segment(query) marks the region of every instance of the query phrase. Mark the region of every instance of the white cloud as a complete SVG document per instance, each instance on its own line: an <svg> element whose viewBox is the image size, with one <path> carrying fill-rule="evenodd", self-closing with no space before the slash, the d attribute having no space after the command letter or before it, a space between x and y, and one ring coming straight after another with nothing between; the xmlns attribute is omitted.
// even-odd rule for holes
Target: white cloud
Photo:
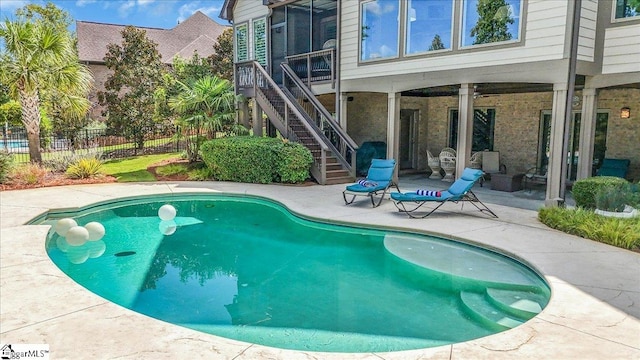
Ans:
<svg viewBox="0 0 640 360"><path fill-rule="evenodd" d="M118 8L118 12L120 17L125 18L132 12L136 4L136 0L129 0L127 1L122 3Z"/></svg>
<svg viewBox="0 0 640 360"><path fill-rule="evenodd" d="M200 6L200 1L196 1L188 3L182 5L179 9L179 15L177 19L179 23L183 21L187 18L196 12L199 11L203 13L212 18L217 17L217 13L220 11L220 7L216 6L211 6L207 7Z"/></svg>
<svg viewBox="0 0 640 360"><path fill-rule="evenodd" d="M141 6L145 6L154 2L156 1L154 0L137 0L138 5Z"/></svg>
<svg viewBox="0 0 640 360"><path fill-rule="evenodd" d="M76 2L76 6L80 7L84 7L85 5L90 4L97 2L97 0L77 0Z"/></svg>
<svg viewBox="0 0 640 360"><path fill-rule="evenodd" d="M12 12L19 8L20 8L28 4L29 0L0 0L0 9L3 13L8 12Z"/></svg>

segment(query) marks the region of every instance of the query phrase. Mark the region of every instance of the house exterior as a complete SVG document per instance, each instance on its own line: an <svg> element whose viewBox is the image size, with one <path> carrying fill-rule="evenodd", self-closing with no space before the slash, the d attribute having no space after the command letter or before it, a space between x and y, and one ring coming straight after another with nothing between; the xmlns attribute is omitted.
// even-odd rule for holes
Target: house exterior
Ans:
<svg viewBox="0 0 640 360"><path fill-rule="evenodd" d="M171 66L174 57L179 56L186 59L191 58L195 53L204 58L212 55L214 51L213 46L217 41L218 36L228 27L219 24L200 11L198 11L172 29L148 28L139 28L145 30L147 37L158 45L158 50L164 63ZM79 59L83 63L87 64L94 77L95 84L89 98L92 103L92 109L90 115L92 119L102 119L102 109L97 103L97 92L105 89L104 85L111 71L106 67L103 59L107 52L107 45L112 44L122 44L121 32L126 26L111 24L77 21L76 25Z"/></svg>
<svg viewBox="0 0 640 360"><path fill-rule="evenodd" d="M233 23L235 36L236 89L254 103L255 113L265 112L270 120L276 115L261 89L274 87L265 78L268 74L285 95L293 95L302 109L314 100L299 96L309 92L298 89L304 85L327 110L315 126L325 133L324 123L335 122L340 129L329 131L329 138L339 152L353 141L357 147L367 142L385 142L387 157L397 159L401 171L427 171L427 151L437 155L445 146L457 150L456 173L469 166L472 153L485 150L499 152L500 163L510 173L524 173L533 168L547 178L546 201L550 206L562 201L567 182L594 175L604 158L623 158L632 160L627 178L638 181L640 177L640 12L626 0L356 0L351 1L317 0L280 1L272 0L226 0L220 16ZM354 176L348 149L343 164L350 175ZM290 122L297 110L292 106L282 117ZM340 131L346 133L346 140L332 141ZM329 63L328 72L317 63ZM301 82L290 80L295 72Z"/></svg>

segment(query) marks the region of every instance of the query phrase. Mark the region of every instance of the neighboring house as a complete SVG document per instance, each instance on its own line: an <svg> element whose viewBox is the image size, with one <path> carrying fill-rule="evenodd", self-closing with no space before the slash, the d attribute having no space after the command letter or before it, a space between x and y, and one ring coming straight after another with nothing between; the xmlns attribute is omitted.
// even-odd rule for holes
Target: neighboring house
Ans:
<svg viewBox="0 0 640 360"><path fill-rule="evenodd" d="M188 60L195 52L201 57L207 57L213 54L214 50L213 46L217 41L218 36L228 27L218 24L202 12L198 11L172 29L147 28L139 27L139 29L145 30L147 38L158 44L158 50L164 63L170 65L177 55ZM104 90L104 84L110 74L104 63L103 59L107 52L107 45L112 44L122 44L121 32L126 26L110 24L76 21L76 28L78 43L79 60L88 65L94 77L95 83L94 89L91 93L89 98L93 105L90 115L92 119L100 119L102 109L97 103L97 91Z"/></svg>
<svg viewBox="0 0 640 360"><path fill-rule="evenodd" d="M473 152L487 149L499 152L501 162L510 173L522 173L532 166L548 176L546 202L552 204L563 195L562 185L567 181L591 176L604 157L631 159L629 178L640 180L640 13L625 0L550 1L546 0L493 0L486 10L478 10L478 0L355 0L351 1L319 0L282 1L226 0L220 16L233 22L235 38L236 89L254 102L258 114L265 112L271 125L291 139L317 137L322 144L307 140L316 157L315 177L322 183L330 183L329 159L337 157L345 171L354 176L350 145L352 140L359 146L368 141L384 141L387 145L387 157L397 159L401 170L427 170L427 150L437 155L444 146L457 149L457 174L467 165ZM309 106L314 103L302 87L309 88L333 116L337 125L329 128L331 115ZM278 96L289 97L285 102L287 111L278 111ZM298 122L315 124L304 127L308 133L300 133ZM276 82L269 81L256 63L260 64ZM311 109L309 114L301 113L300 109ZM572 37L574 24L580 25Z"/></svg>

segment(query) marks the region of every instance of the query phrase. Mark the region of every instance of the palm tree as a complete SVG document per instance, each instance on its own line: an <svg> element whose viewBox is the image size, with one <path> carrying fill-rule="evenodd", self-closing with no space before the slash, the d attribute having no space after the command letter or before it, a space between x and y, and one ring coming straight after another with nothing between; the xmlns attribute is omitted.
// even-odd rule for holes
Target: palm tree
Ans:
<svg viewBox="0 0 640 360"><path fill-rule="evenodd" d="M232 84L227 80L212 76L206 76L190 84L186 84L182 82L177 82L181 89L178 95L169 99L169 107L181 115L179 122L186 136L189 161L196 161L199 155L199 148L202 141L202 130L206 131L213 138L218 131L223 131L225 126L233 122L235 114L235 107L236 97L234 93ZM189 135L195 133L195 140Z"/></svg>
<svg viewBox="0 0 640 360"><path fill-rule="evenodd" d="M61 96L69 114L80 117L89 109L89 103L85 96L90 89L92 77L88 69L79 63L72 39L68 32L62 31L42 22L30 22L19 19L15 21L6 20L0 26L0 37L4 42L4 49L0 55L0 82L8 84L12 93L16 94L22 108L22 121L27 131L30 158L32 162L40 163L42 159L40 149L40 106L42 96L47 92Z"/></svg>

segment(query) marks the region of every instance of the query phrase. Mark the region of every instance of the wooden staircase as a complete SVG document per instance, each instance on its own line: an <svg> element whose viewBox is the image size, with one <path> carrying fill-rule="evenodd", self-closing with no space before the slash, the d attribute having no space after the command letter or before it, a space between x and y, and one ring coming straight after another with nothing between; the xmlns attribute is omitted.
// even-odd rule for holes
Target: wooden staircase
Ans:
<svg viewBox="0 0 640 360"><path fill-rule="evenodd" d="M285 85L281 87L276 84L257 62L236 63L237 77L242 80L236 87L246 86L241 92L247 96L255 97L257 104L265 114L270 122L283 137L303 145L311 151L314 161L310 171L318 183L323 185L355 182L355 161L357 146L339 126L329 113L317 100L311 91L297 77L287 65L283 64L286 80Z"/></svg>

